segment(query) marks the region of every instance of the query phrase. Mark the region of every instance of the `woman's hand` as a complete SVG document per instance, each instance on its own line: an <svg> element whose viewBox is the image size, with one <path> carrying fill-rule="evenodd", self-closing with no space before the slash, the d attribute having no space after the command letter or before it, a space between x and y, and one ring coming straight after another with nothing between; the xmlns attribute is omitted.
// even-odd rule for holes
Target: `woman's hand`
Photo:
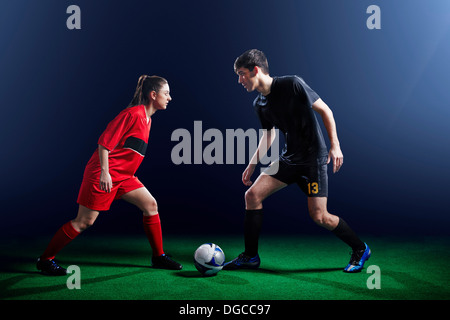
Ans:
<svg viewBox="0 0 450 320"><path fill-rule="evenodd" d="M99 184L100 190L107 192L111 192L112 186L112 180L110 175L109 172L102 170L100 176L100 182Z"/></svg>

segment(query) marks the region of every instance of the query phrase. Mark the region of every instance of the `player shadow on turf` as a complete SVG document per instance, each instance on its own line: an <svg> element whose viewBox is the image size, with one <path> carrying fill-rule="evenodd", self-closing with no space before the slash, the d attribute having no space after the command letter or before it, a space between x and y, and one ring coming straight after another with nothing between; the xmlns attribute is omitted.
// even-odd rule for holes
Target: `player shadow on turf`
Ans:
<svg viewBox="0 0 450 320"><path fill-rule="evenodd" d="M343 270L342 266L337 268L307 268L301 269L303 268L293 269L276 269L258 268L256 271L269 274L279 274L300 273L319 273L330 272L341 271Z"/></svg>
<svg viewBox="0 0 450 320"><path fill-rule="evenodd" d="M7 255L3 255L0 260L0 272L3 274L10 273L31 274L35 274L36 269L32 270L28 268L22 268L22 266L36 266L36 260L28 257L17 256Z"/></svg>
<svg viewBox="0 0 450 320"><path fill-rule="evenodd" d="M320 273L329 272L342 271L342 267L337 268L317 268L295 269L269 269L265 268L251 269L244 269L231 271L223 270L218 273L220 273L219 277L225 274L230 275L236 272L236 271L241 272L261 273L277 275L287 274L294 273ZM185 278L210 278L215 277L218 275L209 276L205 276L201 274L197 271L183 271L176 273L176 275Z"/></svg>
<svg viewBox="0 0 450 320"><path fill-rule="evenodd" d="M0 299L2 300L6 298L9 299L17 298L23 296L33 295L45 293L61 291L61 297L63 297L63 293L67 291L66 281L67 277L54 277L53 279L58 282L57 284L48 286L30 287L17 288L17 284L26 279L33 276L24 274L25 275L19 275L0 281ZM106 281L114 280L147 272L148 271L144 269L134 271L98 277L87 279L83 279L83 285L105 282ZM32 273L41 276L37 271Z"/></svg>
<svg viewBox="0 0 450 320"><path fill-rule="evenodd" d="M135 264L119 262L115 262L95 261L87 261L71 260L69 261L63 261L68 265L77 265L81 267L84 266L106 267L114 267L135 268L150 268L151 266L151 261L148 262L148 264Z"/></svg>
<svg viewBox="0 0 450 320"><path fill-rule="evenodd" d="M216 284L233 285L246 285L250 283L248 280L242 278L235 275L231 272L221 271L211 276L205 276L201 274L197 271L183 271L175 273L176 276L184 278L197 279L208 279L208 281L212 281Z"/></svg>
<svg viewBox="0 0 450 320"><path fill-rule="evenodd" d="M205 276L203 275L197 271L182 271L177 273L176 274L176 275L184 278L210 278L218 276L215 274L211 276Z"/></svg>
<svg viewBox="0 0 450 320"><path fill-rule="evenodd" d="M223 272L230 273L238 272L261 273L277 275L287 274L304 273L322 273L329 272L342 271L343 269L342 267L334 268L308 268L300 269L302 268L296 269L275 269L263 268L259 267L258 269L244 269L229 271L220 271Z"/></svg>

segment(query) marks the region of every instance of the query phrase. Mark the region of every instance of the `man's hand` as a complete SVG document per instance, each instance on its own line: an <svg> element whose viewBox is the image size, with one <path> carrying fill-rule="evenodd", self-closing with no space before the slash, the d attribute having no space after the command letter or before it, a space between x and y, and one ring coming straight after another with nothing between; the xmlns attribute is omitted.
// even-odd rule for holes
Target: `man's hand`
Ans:
<svg viewBox="0 0 450 320"><path fill-rule="evenodd" d="M251 186L253 182L250 179L254 171L256 166L253 164L249 164L245 170L242 175L242 182L247 186Z"/></svg>
<svg viewBox="0 0 450 320"><path fill-rule="evenodd" d="M333 173L337 173L343 164L343 154L339 146L332 146L330 149L328 156L327 164L329 164L332 159L333 161Z"/></svg>

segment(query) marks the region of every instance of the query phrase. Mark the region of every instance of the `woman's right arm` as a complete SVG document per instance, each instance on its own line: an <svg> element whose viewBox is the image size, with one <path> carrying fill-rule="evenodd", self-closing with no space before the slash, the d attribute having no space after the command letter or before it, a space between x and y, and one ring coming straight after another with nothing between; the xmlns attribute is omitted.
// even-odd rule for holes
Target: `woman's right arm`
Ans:
<svg viewBox="0 0 450 320"><path fill-rule="evenodd" d="M100 162L101 170L99 187L102 190L109 193L111 191L112 187L112 181L111 177L109 173L109 150L102 146L103 145L98 145L98 149Z"/></svg>

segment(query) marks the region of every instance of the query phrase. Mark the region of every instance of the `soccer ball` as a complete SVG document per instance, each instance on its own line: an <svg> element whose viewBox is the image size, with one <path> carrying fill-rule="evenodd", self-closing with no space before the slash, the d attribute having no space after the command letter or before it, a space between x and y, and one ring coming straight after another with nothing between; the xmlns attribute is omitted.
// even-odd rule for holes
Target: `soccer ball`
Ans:
<svg viewBox="0 0 450 320"><path fill-rule="evenodd" d="M213 243L205 243L198 247L194 254L194 264L196 268L202 275L206 276L210 276L214 275L222 269L225 261L225 255L221 248L217 245Z"/></svg>

